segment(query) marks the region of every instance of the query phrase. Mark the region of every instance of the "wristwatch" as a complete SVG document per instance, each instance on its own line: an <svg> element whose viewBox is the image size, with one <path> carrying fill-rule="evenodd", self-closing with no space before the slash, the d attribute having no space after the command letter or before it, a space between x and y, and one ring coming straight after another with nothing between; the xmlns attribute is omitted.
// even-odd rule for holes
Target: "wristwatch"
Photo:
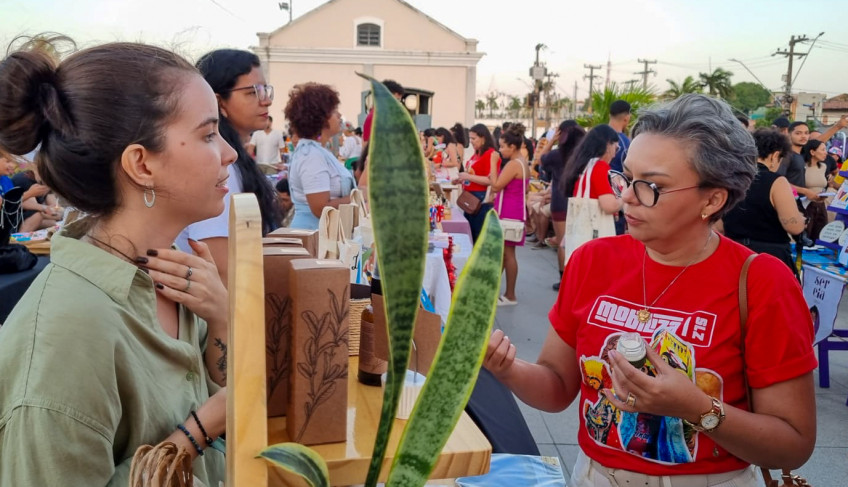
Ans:
<svg viewBox="0 0 848 487"><path fill-rule="evenodd" d="M702 415L698 423L692 423L684 419L684 423L691 427L698 432L712 432L725 420L725 414L722 402L714 397L711 397L712 405L711 409Z"/></svg>

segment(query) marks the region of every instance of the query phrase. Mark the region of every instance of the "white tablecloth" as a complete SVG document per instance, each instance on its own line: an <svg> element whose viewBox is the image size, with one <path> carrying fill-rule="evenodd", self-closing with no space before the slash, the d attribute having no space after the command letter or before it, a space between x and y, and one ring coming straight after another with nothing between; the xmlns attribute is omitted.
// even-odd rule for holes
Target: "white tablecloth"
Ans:
<svg viewBox="0 0 848 487"><path fill-rule="evenodd" d="M444 260L442 248L435 248L427 254L425 272L423 282L423 288L428 295L434 307L435 313L440 315L444 324L447 319L450 307L452 295L446 267ZM464 234L449 234L453 238L454 250L452 261L456 269L457 277L464 267L471 253L473 247L469 237Z"/></svg>

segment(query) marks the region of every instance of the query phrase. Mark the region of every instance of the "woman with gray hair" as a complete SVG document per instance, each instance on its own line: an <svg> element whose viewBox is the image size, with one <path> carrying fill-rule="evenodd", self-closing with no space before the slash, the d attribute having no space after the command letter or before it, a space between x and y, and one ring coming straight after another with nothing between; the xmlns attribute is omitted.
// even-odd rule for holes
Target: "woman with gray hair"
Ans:
<svg viewBox="0 0 848 487"><path fill-rule="evenodd" d="M552 326L536 364L517 359L515 347L500 329L492 334L484 365L527 404L546 411L563 411L579 396L579 454L571 479L574 486L656 485L755 486L760 482L753 466L795 468L807 462L815 443L815 403L812 374L817 362L812 349L813 327L801 290L786 265L770 255L760 255L714 232L712 225L743 198L756 173L754 140L723 102L700 95L686 95L666 105L641 112L622 173L609 172L614 191L622 200L630 234L593 240L577 250L567 264L557 300L549 315ZM738 293L742 272L747 272L747 298ZM742 323L740 301L746 302L747 318ZM749 411L749 390L755 407Z"/></svg>

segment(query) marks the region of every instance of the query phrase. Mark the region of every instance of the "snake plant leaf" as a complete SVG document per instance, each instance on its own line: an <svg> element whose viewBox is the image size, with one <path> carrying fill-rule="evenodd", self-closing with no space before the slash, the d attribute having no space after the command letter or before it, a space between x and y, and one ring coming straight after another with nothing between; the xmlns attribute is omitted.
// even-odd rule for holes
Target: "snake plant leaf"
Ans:
<svg viewBox="0 0 848 487"><path fill-rule="evenodd" d="M377 259L385 303L390 353L386 383L378 429L365 487L375 487L378 478L398 405L409 359L414 324L417 313L428 245L429 219L429 191L424 159L416 128L406 108L397 101L383 84L372 78L359 74L371 82L375 108L368 157L368 187Z"/></svg>
<svg viewBox="0 0 848 487"><path fill-rule="evenodd" d="M393 487L419 487L425 484L442 450L468 401L484 358L492 328L500 286L504 245L502 230L495 212L490 210L473 251L457 281L451 306L443 337L423 388L402 436L392 466L387 483Z"/></svg>
<svg viewBox="0 0 848 487"><path fill-rule="evenodd" d="M323 458L316 451L297 443L280 443L268 447L258 455L277 467L300 476L312 487L330 487L328 468Z"/></svg>

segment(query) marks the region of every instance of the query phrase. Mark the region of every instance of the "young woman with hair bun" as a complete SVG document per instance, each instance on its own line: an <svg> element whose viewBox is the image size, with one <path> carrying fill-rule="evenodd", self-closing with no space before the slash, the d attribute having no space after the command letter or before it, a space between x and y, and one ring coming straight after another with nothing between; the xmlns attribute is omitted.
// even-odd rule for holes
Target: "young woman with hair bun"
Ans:
<svg viewBox="0 0 848 487"><path fill-rule="evenodd" d="M131 459L139 446L171 442L191 453L194 475L206 485L218 485L225 477L225 457L209 443L225 432L226 392L227 295L207 245L191 241L192 254L170 249L177 235L188 225L222 213L229 167L237 156L218 131L219 113L215 94L193 66L171 51L141 44L111 43L76 52L58 64L34 43L9 54L0 63L0 148L14 154L25 154L41 144L36 164L45 183L87 216L64 227L51 241L51 262L28 289L0 330L0 486L48 485L127 486Z"/></svg>

